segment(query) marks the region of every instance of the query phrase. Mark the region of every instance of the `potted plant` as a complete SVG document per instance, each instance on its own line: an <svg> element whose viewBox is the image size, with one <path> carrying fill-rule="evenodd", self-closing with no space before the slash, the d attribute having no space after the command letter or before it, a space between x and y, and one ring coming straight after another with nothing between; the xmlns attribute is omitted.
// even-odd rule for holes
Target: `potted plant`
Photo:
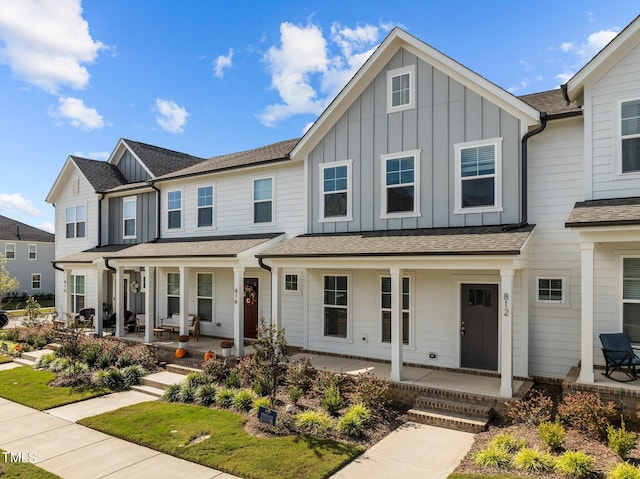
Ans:
<svg viewBox="0 0 640 479"><path fill-rule="evenodd" d="M178 347L182 349L186 349L187 345L188 345L189 337L188 335L179 335L178 338Z"/></svg>
<svg viewBox="0 0 640 479"><path fill-rule="evenodd" d="M231 340L222 340L221 345L222 353L223 357L230 357L232 353L232 349L234 346L234 342Z"/></svg>

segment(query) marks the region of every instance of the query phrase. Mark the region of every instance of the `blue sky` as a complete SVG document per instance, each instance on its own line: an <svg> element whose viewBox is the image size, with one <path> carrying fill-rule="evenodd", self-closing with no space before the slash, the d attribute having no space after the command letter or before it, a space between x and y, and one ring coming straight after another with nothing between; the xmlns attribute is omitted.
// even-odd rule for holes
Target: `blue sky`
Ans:
<svg viewBox="0 0 640 479"><path fill-rule="evenodd" d="M558 88L639 14L637 3L630 0L539 2L461 0L457 2L413 1L301 1L145 0L1 0L0 5L0 155L1 159L0 214L52 231L55 209L44 200L69 154L105 160L122 137L204 157L244 150L301 135L395 25L400 27L503 88L517 95Z"/></svg>

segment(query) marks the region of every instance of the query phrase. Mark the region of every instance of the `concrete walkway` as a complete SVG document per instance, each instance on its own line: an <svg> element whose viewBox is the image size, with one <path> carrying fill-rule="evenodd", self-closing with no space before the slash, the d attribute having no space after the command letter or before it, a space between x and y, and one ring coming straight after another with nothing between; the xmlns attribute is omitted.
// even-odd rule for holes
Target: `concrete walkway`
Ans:
<svg viewBox="0 0 640 479"><path fill-rule="evenodd" d="M66 479L107 478L174 478L178 473L181 477L200 478L233 479L234 476L137 445L76 424L78 420L132 404L157 399L153 396L137 391L125 391L66 405L43 412L0 398L0 449L16 454L21 452L25 458L31 452L35 457L35 464ZM434 479L446 479L470 449L475 435L410 422L397 429L358 458L333 475L331 479L376 479L404 477ZM16 367L15 363L0 364L0 370Z"/></svg>

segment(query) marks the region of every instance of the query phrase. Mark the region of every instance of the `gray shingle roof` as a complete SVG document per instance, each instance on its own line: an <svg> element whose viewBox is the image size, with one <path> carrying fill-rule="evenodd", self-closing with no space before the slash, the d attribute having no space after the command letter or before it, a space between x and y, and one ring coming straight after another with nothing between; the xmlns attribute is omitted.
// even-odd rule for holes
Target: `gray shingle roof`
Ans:
<svg viewBox="0 0 640 479"><path fill-rule="evenodd" d="M583 112L574 101L568 105L567 104L561 89L556 89L547 91L520 96L518 98L531 106L542 112L545 112L552 117L555 116L566 116L579 115Z"/></svg>
<svg viewBox="0 0 640 479"><path fill-rule="evenodd" d="M316 257L339 256L381 256L448 255L487 255L519 254L534 226L528 225L521 228L508 230L500 226L454 228L442 228L335 234L311 234L298 236L278 243L265 249L257 256L264 257Z"/></svg>
<svg viewBox="0 0 640 479"><path fill-rule="evenodd" d="M89 159L71 156L71 158L92 186L96 192L104 192L127 183L126 179L115 166L103 161Z"/></svg>
<svg viewBox="0 0 640 479"><path fill-rule="evenodd" d="M1 215L0 216L0 240L7 241L22 241L45 242L53 243L55 239L55 235L37 228Z"/></svg>
<svg viewBox="0 0 640 479"><path fill-rule="evenodd" d="M205 160L206 159L197 157L187 154L127 139L122 139L149 169L155 177L165 175L192 166Z"/></svg>
<svg viewBox="0 0 640 479"><path fill-rule="evenodd" d="M594 200L576 203L570 214L565 226L570 227L605 226L620 225L640 224L640 197Z"/></svg>
<svg viewBox="0 0 640 479"><path fill-rule="evenodd" d="M249 150L224 155L216 156L184 169L163 176L161 179L194 175L252 165L256 164L288 159L288 155L299 140L299 138L282 141Z"/></svg>

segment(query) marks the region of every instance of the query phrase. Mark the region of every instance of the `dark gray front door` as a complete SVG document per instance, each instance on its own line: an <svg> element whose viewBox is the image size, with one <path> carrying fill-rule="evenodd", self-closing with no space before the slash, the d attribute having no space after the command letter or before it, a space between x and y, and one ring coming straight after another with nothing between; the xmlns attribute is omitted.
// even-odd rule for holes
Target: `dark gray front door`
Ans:
<svg viewBox="0 0 640 479"><path fill-rule="evenodd" d="M481 284L463 284L461 294L461 367L496 371L498 367L498 286Z"/></svg>

